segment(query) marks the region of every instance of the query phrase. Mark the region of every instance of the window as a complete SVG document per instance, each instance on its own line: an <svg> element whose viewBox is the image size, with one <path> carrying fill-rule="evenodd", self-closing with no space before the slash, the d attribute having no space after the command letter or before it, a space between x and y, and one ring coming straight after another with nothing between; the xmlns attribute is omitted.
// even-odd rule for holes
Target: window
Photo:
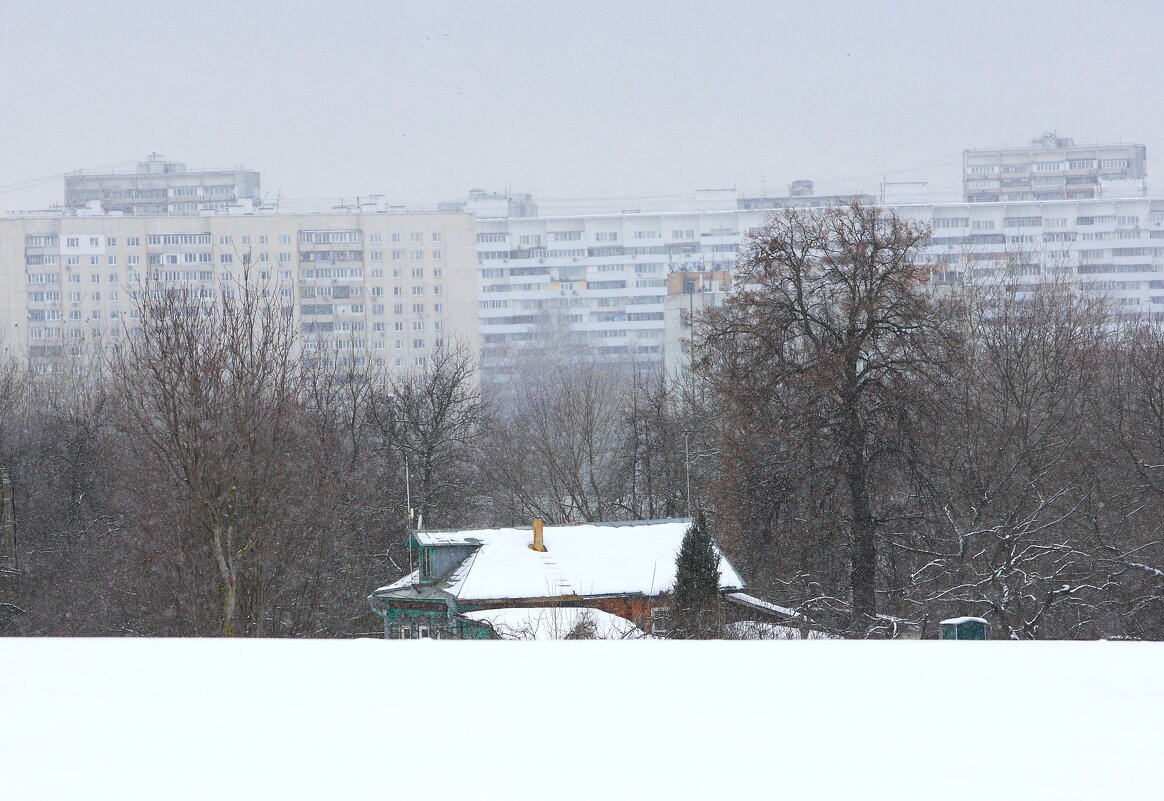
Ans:
<svg viewBox="0 0 1164 801"><path fill-rule="evenodd" d="M291 244L291 239L290 235L284 234L278 236L278 240L279 244Z"/></svg>
<svg viewBox="0 0 1164 801"><path fill-rule="evenodd" d="M423 259L423 250L415 250L411 252L411 258L414 260L419 260Z"/></svg>
<svg viewBox="0 0 1164 801"><path fill-rule="evenodd" d="M424 268L413 268L411 271L411 278L424 278Z"/></svg>
<svg viewBox="0 0 1164 801"><path fill-rule="evenodd" d="M422 242L423 238L422 233L418 232L410 233L410 242Z"/></svg>
<svg viewBox="0 0 1164 801"><path fill-rule="evenodd" d="M424 304L418 303L414 303L411 307L412 313L417 314L424 314Z"/></svg>
<svg viewBox="0 0 1164 801"><path fill-rule="evenodd" d="M132 247L136 247L140 246L140 237L127 237L127 246Z"/></svg>
<svg viewBox="0 0 1164 801"><path fill-rule="evenodd" d="M432 242L441 242L441 232L432 232L431 237Z"/></svg>
<svg viewBox="0 0 1164 801"><path fill-rule="evenodd" d="M66 247L73 248L79 247L79 237L66 237Z"/></svg>

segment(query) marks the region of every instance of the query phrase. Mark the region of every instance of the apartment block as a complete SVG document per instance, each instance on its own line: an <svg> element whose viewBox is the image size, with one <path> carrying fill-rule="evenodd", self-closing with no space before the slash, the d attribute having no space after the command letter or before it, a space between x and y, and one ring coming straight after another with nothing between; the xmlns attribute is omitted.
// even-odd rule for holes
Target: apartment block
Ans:
<svg viewBox="0 0 1164 801"><path fill-rule="evenodd" d="M967 202L1000 202L1092 199L1099 198L1142 197L1146 195L1146 146L1136 144L1076 145L1072 139L1046 132L1027 147L965 150L963 154L963 199Z"/></svg>
<svg viewBox="0 0 1164 801"><path fill-rule="evenodd" d="M694 321L700 313L723 304L732 289L733 272L729 270L698 272L678 272L669 274L667 280L667 294L664 299L664 368L669 375L674 375L693 366L693 355L690 343Z"/></svg>
<svg viewBox="0 0 1164 801"><path fill-rule="evenodd" d="M485 378L502 383L520 363L522 350L529 347L576 348L611 364L658 366L664 361L664 302L669 274L732 270L741 241L751 227L761 226L768 212L731 210L715 211L485 219L477 220L478 307Z"/></svg>
<svg viewBox="0 0 1164 801"><path fill-rule="evenodd" d="M102 174L79 172L65 176L65 209L74 213L113 214L141 216L160 215L191 215L221 213L241 204L256 208L260 203L260 174L246 169L189 171L183 163L166 160L155 152L137 164L135 172Z"/></svg>
<svg viewBox="0 0 1164 801"><path fill-rule="evenodd" d="M305 352L315 358L362 364L367 360L400 374L422 366L434 349L457 340L475 348L478 339L474 217L460 213L349 213L329 214L202 216L37 216L0 220L0 274L4 335L2 348L28 358L40 373L69 367L99 348L133 335L139 316L139 301L146 288L192 287L210 304L245 280L256 282L293 309Z"/></svg>
<svg viewBox="0 0 1164 801"><path fill-rule="evenodd" d="M1016 290L1031 289L1052 276L1077 281L1105 294L1125 313L1147 312L1164 315L1164 199L1140 198L1012 203L982 203L900 206L897 213L932 225L932 236L923 258L935 267L935 283L951 282L963 273L987 280L1019 278Z"/></svg>

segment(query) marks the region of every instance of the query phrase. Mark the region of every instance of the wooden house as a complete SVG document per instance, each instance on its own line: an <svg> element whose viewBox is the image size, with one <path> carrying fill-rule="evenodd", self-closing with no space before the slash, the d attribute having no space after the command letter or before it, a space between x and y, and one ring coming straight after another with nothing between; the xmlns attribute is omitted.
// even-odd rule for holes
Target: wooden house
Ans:
<svg viewBox="0 0 1164 801"><path fill-rule="evenodd" d="M665 634L670 592L676 574L676 558L690 519L656 521L542 526L537 520L532 527L450 531L417 531L409 539L415 569L409 574L369 595L370 607L383 618L385 638L490 638L496 635L483 616L465 617L465 613L511 608L586 607L627 619L647 633ZM720 587L723 594L743 589L745 583L721 553Z"/></svg>

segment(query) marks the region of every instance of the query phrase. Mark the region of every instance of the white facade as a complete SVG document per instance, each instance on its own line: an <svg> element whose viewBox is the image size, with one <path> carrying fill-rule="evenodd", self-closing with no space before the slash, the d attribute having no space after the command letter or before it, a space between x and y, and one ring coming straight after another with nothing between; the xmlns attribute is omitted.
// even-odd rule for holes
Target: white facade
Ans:
<svg viewBox="0 0 1164 801"><path fill-rule="evenodd" d="M984 280L1003 279L1016 282L1016 290L1033 289L1040 283L1057 277L1080 282L1105 295L1124 314L1148 313L1164 317L1164 198L1131 198L1108 200L904 205L894 208L901 215L932 226L931 242L918 258L935 266L934 285L949 283L964 271ZM691 336L689 321L694 312L721 304L727 295L723 282L697 287L692 295L670 294L665 301L666 366L671 371L690 364L683 342ZM740 223L744 230L754 222Z"/></svg>
<svg viewBox="0 0 1164 801"><path fill-rule="evenodd" d="M189 215L223 213L241 203L254 207L260 205L260 176L258 172L244 169L188 171L184 163L166 161L158 154L151 154L130 173L108 173L102 174L79 172L65 176L65 208L74 212L89 211L100 214L143 215Z"/></svg>
<svg viewBox="0 0 1164 801"><path fill-rule="evenodd" d="M973 203L898 207L898 213L931 224L933 231L926 258L939 266L936 279L939 283L954 271L968 270L985 279L1016 271L1033 285L1055 274L1070 277L1107 293L1115 303L1129 311L1164 313L1164 199L1131 198L1127 199L1012 203Z"/></svg>
<svg viewBox="0 0 1164 801"><path fill-rule="evenodd" d="M1068 200L1146 196L1146 147L1137 144L1076 145L1072 139L1048 133L1033 140L1028 148L967 149L963 154L963 199L968 202L990 202Z"/></svg>
<svg viewBox="0 0 1164 801"><path fill-rule="evenodd" d="M303 335L303 349L321 358L362 364L367 359L398 373L420 367L436 347L455 341L477 344L475 260L473 217L467 214L352 214L144 217L35 217L0 220L0 262L4 347L30 359L39 372L53 371L131 333L137 324L139 296L145 286L192 286L209 301L235 287L245 274L292 306Z"/></svg>
<svg viewBox="0 0 1164 801"><path fill-rule="evenodd" d="M730 209L722 211L606 214L581 216L484 219L477 220L478 306L484 370L490 379L503 379L517 363L522 348L547 344L581 348L608 362L660 365L664 357L664 301L669 273L732 269L741 241L751 227L761 226L771 211Z"/></svg>

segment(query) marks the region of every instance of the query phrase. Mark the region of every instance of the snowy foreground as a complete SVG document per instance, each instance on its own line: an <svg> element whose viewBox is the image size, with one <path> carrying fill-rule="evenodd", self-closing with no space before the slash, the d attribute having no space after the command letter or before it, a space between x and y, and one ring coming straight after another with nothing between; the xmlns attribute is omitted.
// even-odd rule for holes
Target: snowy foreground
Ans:
<svg viewBox="0 0 1164 801"><path fill-rule="evenodd" d="M1164 788L1164 644L1113 643L835 642L571 642L293 641L0 639L0 788L9 799L390 799L748 799L1163 799Z"/></svg>

